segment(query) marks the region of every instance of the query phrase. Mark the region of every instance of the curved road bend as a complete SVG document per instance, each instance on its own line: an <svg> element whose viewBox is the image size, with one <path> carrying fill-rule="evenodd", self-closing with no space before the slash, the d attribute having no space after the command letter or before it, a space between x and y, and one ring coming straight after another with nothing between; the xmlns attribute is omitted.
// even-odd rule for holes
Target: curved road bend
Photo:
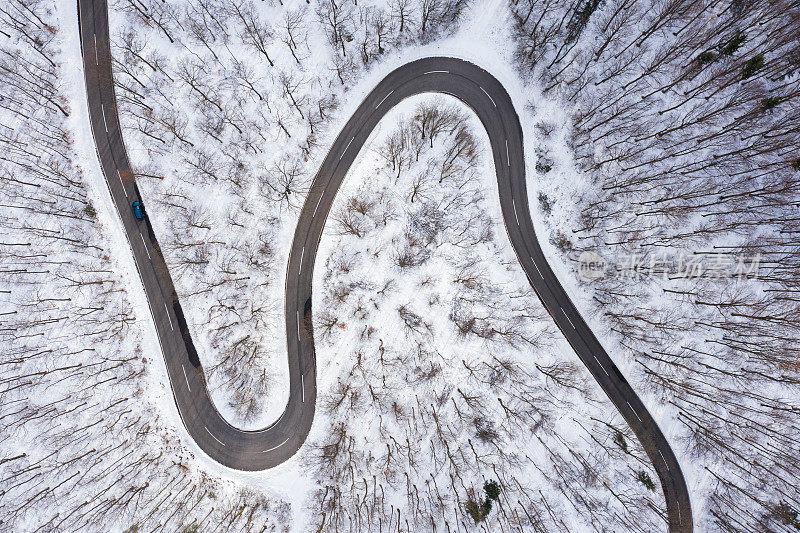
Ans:
<svg viewBox="0 0 800 533"><path fill-rule="evenodd" d="M208 393L200 363L190 337L169 272L148 220L137 221L131 213L131 202L140 198L122 140L112 77L106 0L78 0L79 23L91 125L101 166L123 224L137 265L163 352L176 405L189 434L209 457L230 468L251 471L267 469L286 461L300 448L310 429L314 415L316 394L316 370L311 318L312 276L316 253L329 210L346 173L376 124L391 108L406 97L427 92L445 93L460 99L476 113L489 135L497 176L502 213L510 241L529 281L562 333L637 436L658 473L665 496L669 531L692 532L693 525L689 495L678 461L660 429L575 308L547 262L537 240L530 216L526 188L522 129L509 95L494 76L472 64L455 58L435 57L411 62L390 73L367 96L336 138L312 183L298 220L287 269L285 310L290 387L289 400L283 413L273 425L256 431L243 431L228 424L215 408Z"/></svg>

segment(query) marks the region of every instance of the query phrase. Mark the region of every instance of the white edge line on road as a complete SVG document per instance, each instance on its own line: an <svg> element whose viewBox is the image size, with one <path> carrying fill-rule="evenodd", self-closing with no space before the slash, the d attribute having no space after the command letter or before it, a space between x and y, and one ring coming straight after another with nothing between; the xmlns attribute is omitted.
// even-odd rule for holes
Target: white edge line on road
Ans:
<svg viewBox="0 0 800 533"><path fill-rule="evenodd" d="M304 245L301 252L300 265L299 271L303 270L302 269L303 260L304 256Z"/></svg>
<svg viewBox="0 0 800 533"><path fill-rule="evenodd" d="M354 139L354 136L348 143L340 156L339 160L341 160L347 151L347 150Z"/></svg>
<svg viewBox="0 0 800 533"><path fill-rule="evenodd" d="M266 453L274 450L280 447L286 443L289 439L289 437L288 436L285 440L276 446L273 447L266 450L264 450L260 453Z"/></svg>
<svg viewBox="0 0 800 533"><path fill-rule="evenodd" d="M224 443L211 433L205 425L204 428L212 437L213 438L223 446L225 446L225 443Z"/></svg>
<svg viewBox="0 0 800 533"><path fill-rule="evenodd" d="M636 411L626 399L626 402L630 408L636 416L639 421L642 422L642 419L641 419ZM662 457L663 459L663 456Z"/></svg>
<svg viewBox="0 0 800 533"><path fill-rule="evenodd" d="M304 379L304 376L305 375L301 374L301 380L302 398L302 403L304 403L305 399Z"/></svg>
<svg viewBox="0 0 800 533"><path fill-rule="evenodd" d="M119 169L117 169L117 174L122 187L124 193L126 197L127 199L128 197L128 195L123 182L121 176Z"/></svg>
<svg viewBox="0 0 800 533"><path fill-rule="evenodd" d="M492 103L495 108L497 108L495 101L493 99L489 93L481 86L478 87L485 93Z"/></svg>
<svg viewBox="0 0 800 533"><path fill-rule="evenodd" d="M187 386L190 392L191 392L191 388L189 383L187 373L186 373L184 365L182 363L182 367Z"/></svg>
<svg viewBox="0 0 800 533"><path fill-rule="evenodd" d="M170 318L169 312L165 301L164 303L165 311L167 315L171 328L174 332L174 328L173 325L171 321L171 316Z"/></svg>
<svg viewBox="0 0 800 533"><path fill-rule="evenodd" d="M149 251L147 248L143 235L140 232L140 236L142 240L143 244L149 259L151 259L149 252Z"/></svg>
<svg viewBox="0 0 800 533"><path fill-rule="evenodd" d="M378 109L382 104L394 91L395 90L392 90L381 100L375 108L376 109Z"/></svg>
<svg viewBox="0 0 800 533"><path fill-rule="evenodd" d="M434 71L429 71L424 73L424 75L435 73L448 73L449 75L449 71L443 70L432 70Z"/></svg>
<svg viewBox="0 0 800 533"><path fill-rule="evenodd" d="M101 109L104 122L105 131L108 133L107 123L106 121L106 117L104 109L104 104L101 104Z"/></svg>

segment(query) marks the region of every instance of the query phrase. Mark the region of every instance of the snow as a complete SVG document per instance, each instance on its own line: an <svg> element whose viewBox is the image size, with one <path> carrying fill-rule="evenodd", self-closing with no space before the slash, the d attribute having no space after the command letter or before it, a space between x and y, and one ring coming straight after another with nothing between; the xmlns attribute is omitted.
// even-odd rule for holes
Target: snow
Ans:
<svg viewBox="0 0 800 533"><path fill-rule="evenodd" d="M92 447L121 438L145 444L142 457L163 456L130 483L152 478L152 492L184 477L191 490L212 486L220 501L197 500L198 512L267 496L264 520L299 532L318 528L321 508L329 511L327 528L366 527L346 514L376 495L377 481L390 508L414 521L428 511L439 525L464 519L463 500L491 476L504 479L508 510L532 512L555 529L580 530L616 519L613 529L657 529L662 523L653 508L664 508L660 490L649 494L633 477L642 468L655 480L652 467L622 420L583 367L533 295L509 245L500 213L496 182L485 133L470 111L450 97L425 95L403 101L380 122L354 164L331 211L317 257L313 282L319 395L314 424L306 443L291 460L267 472L247 473L226 469L205 456L186 433L176 409L145 296L96 156L88 118L74 4L56 4L60 69L58 90L69 102L73 155L98 215L87 240L99 243L98 257L74 259L74 268L110 269L114 284L125 291L110 300L107 316L135 316L121 337L96 343L97 354L69 360L89 364L132 353L138 356L129 369L138 377L117 389L94 384L97 410L123 395L133 398L123 420L138 416L151 424L144 439L101 426ZM308 34L296 51L303 63L297 67L289 48L278 41L269 48L275 69L236 39L224 44L248 67L267 98L260 102L247 89L233 89L231 72L214 64L201 72L204 83L222 95L227 118L247 126L244 133L213 140L218 130L192 92L179 83L158 85L169 98L146 95L159 109L176 109L187 122L184 134L194 145L191 150L174 140L166 147L141 131L129 93L118 87L125 139L135 170L164 177L138 180L181 299L204 367L212 370L232 343L245 336L259 353L234 376L229 368L209 373L212 399L228 421L242 428L261 428L278 417L288 397L283 292L289 250L303 194L336 134L373 86L390 71L414 59L437 55L464 58L489 71L506 86L523 125L530 212L544 253L571 299L659 424L678 457L691 492L697 529L709 529L710 496L717 489L711 473L724 472L725 462L699 455L677 417L681 409L667 389L644 376L636 351L648 345L629 341L605 312L626 307L596 303L608 287L605 282L589 283L578 277L577 256L585 248L607 255L618 249L602 244L602 235L573 235L589 202L597 198L602 183L623 170L615 163L595 172L574 159L589 150L600 161L613 146L612 138L587 144L574 123L595 102L562 100L558 85L545 93L541 80L522 80L509 6L500 0L474 2L452 33L427 44L402 42L338 82L326 30L315 20L317 6L288 1L288 10L302 10ZM412 176L435 169L446 135L396 179L378 149L421 105L435 103L465 113L480 156L466 190L473 196L456 214L476 222L464 231L472 236L485 222L492 238L465 249L451 243L461 218L436 214L448 223L432 231L430 214L407 200ZM136 76L151 76L147 68L122 53L124 29L133 27L146 36L146 53L159 52L172 75L192 57L208 57L212 52L183 32L174 46L156 26L146 31L119 2L112 3L111 30L117 82L136 87L120 69L128 65ZM717 291L714 285L676 281L639 283L629 301L677 326L705 316L662 290L693 288L727 297L741 292L768 302L767 287L748 282ZM281 89L281 71L299 76L298 99L312 108L326 96L339 100L315 129L315 144L303 155L309 130ZM363 238L341 232L337 218L353 199L373 199ZM520 335L510 342L460 333L454 324L459 315L486 316L476 324L513 328ZM426 260L416 267L399 268L395 257L410 243L408 235L437 234ZM290 198L279 199L270 187L281 161L299 162L302 173ZM341 457L325 458L325 446L335 442L340 428L350 439L350 471ZM42 334L41 346L64 346L63 339L80 336L79 324ZM96 491L89 485L59 505L44 501L36 511L47 517ZM771 382L757 384L761 393L791 406L791 389ZM258 12L278 26L287 10L281 6L258 2ZM25 449L40 428L31 424L5 442ZM207 156L219 176L213 180L193 167L189 156ZM675 337L677 345L703 343L702 334L691 327ZM558 385L541 368L568 369L562 377L581 391ZM459 284L453 280L469 259L477 281ZM407 453L410 469L389 464L403 454L402 436L412 436ZM464 456L455 472L465 478L456 486L449 446ZM739 244L742 236L721 233L708 244ZM534 492L555 508L560 524L527 493ZM525 422L516 426L505 408L527 409ZM429 196L441 202L455 194L446 183ZM122 530L141 510L107 521ZM497 512L490 515L487 528L511 527ZM93 292L83 291L64 310L78 309ZM572 240L576 249L564 252L556 242L560 234ZM92 411L68 419L76 427L91 420ZM695 228L705 215L696 212L681 223ZM499 360L512 362L514 370L506 373L492 366ZM225 306L254 312L239 321ZM592 36L603 22L594 17L584 31ZM245 413L237 391L258 408ZM651 61L655 49L642 48L640 62ZM330 334L323 333L322 320L337 320ZM60 389L55 387L36 401L54 400ZM407 480L418 490L416 504L406 491ZM496 450L487 427L497 432L502 448ZM231 336L211 334L234 322ZM624 453L615 441L621 434L631 449ZM404 318L423 325L418 333L405 325ZM430 484L446 493L434 502ZM539 194L546 195L552 209L544 212ZM29 513L24 530L40 525ZM657 104L668 106L673 95L664 93ZM51 277L46 289L63 290ZM534 397L537 411L520 400ZM593 502L586 510L575 494ZM68 446L58 460L73 457ZM513 497L530 503L515 507ZM360 394L342 390L352 384ZM293 136L283 134L279 119Z"/></svg>
<svg viewBox="0 0 800 533"><path fill-rule="evenodd" d="M316 332L320 398L318 412L337 395L341 383L348 383L354 373L353 358L363 359L365 371L381 373L374 360L376 352L385 347L387 357L405 357L418 342L432 356L415 369L424 372L427 364L444 375L439 388L411 387L413 392L422 396L444 393L468 382L461 360L476 364L486 359L487 350L499 359L510 359L535 373L534 363L545 366L554 362L576 360L564 338L553 336L555 328L533 294L508 242L500 213L497 185L486 136L476 118L454 98L422 95L405 100L383 119L351 170L332 209L319 252L315 277L314 308L317 312ZM475 173L483 196L471 205L484 212L491 222L492 234L501 238L497 251L483 245L472 247L466 255L456 250L438 248L423 266L399 272L392 256L402 245L403 226L416 216L407 203L408 178L427 166L424 161L405 170L399 182L393 178L393 172L382 164L377 149L393 131L400 117L408 117L418 105L432 100L443 106L454 105L470 117L470 130L479 132L481 164ZM453 263L475 254L478 258L476 269L493 290L479 295L491 309L501 309L510 314L518 304L504 301L504 294L526 295L525 301L536 318L536 325L523 331L537 344L500 346L495 342L464 339L453 326L449 311L459 290L453 283ZM572 442L572 451L581 449L583 434L579 426L566 422L574 417L585 419L615 413L595 385L585 400L572 400L565 414L556 417L559 437ZM352 198L377 201L377 214L391 213L388 224L382 228L380 223L363 237L338 234L336 219ZM355 422L350 428L356 441L375 442L373 452L378 454L391 429L355 407ZM384 393L395 394L401 405L413 404L416 395L402 392L413 382L414 363L406 361L399 382L384 375ZM416 336L405 330L395 311L402 306L420 315L428 332ZM503 446L512 449L521 447L529 459L544 466L550 460L522 434ZM308 441L324 443L332 429L320 428L325 422L319 417ZM331 312L339 319L329 337L319 323ZM544 488L548 482L529 470L521 480ZM487 407L485 414L490 422L502 420L502 410ZM600 408L593 416L576 407L585 401ZM580 528L580 518L564 513L574 528ZM582 381L591 381L584 369L576 367ZM342 422L343 412L332 419L331 428ZM457 209L459 217L469 218L469 210ZM434 467L417 465L417 475ZM370 381L365 378L365 385L356 385L365 394ZM340 294L346 294L344 303L337 303ZM349 265L338 275L342 261ZM365 328L375 329L364 337ZM394 505L405 508L397 498ZM479 395L488 399L492 393Z"/></svg>
<svg viewBox="0 0 800 533"><path fill-rule="evenodd" d="M169 426L184 429L173 398L163 359L159 357L161 350L142 283L121 222L101 169L90 124L79 35L77 24L63 24L62 29L63 40L62 71L63 90L71 102L71 114L67 121L75 135L73 141L76 158L79 162L93 202L109 258L126 289L127 298L133 309L133 313L140 319L136 321L137 334L144 353L151 354L147 386L149 398L167 418ZM64 21L77 20L77 5L70 4L59 7L59 18ZM183 442L192 442L184 430Z"/></svg>
<svg viewBox="0 0 800 533"><path fill-rule="evenodd" d="M320 139L321 149L314 151L307 170L312 175L329 143L366 94L388 72L412 60L433 55L443 55L464 58L488 70L502 82L511 96L520 115L525 135L531 206L537 205L538 184L533 181L537 137L534 126L541 119L562 124L567 120L564 112L557 104L548 101L521 82L510 60L510 43L506 16L486 17L481 15L488 10L505 13L500 1L473 8L471 17L456 35L422 46L392 54L364 73L355 85L347 87L346 97ZM147 388L159 392L159 404L182 436L182 441L193 453L203 471L277 494L293 503L295 530L304 530L303 503L309 496L315 482L303 472L302 462L308 453L308 444L290 461L266 473L244 473L231 471L214 463L198 450L181 426L170 397L163 363L159 361L150 366L157 367L157 380ZM493 168L489 157L485 157L479 174L485 189L487 215L491 218L494 233L505 238L500 263L493 263L487 277L518 289L527 288L527 283L508 244L500 213ZM266 361L272 386L263 412L255 419L236 423L245 428L260 427L278 416L285 404L286 388L285 349L283 315L279 308L271 316L270 333L281 340L272 343L277 351ZM375 161L374 148L383 132L424 97L403 103L381 122L353 168L337 201L338 206L358 184L374 182L375 172L365 161ZM321 392L330 389L337 377L336 369L354 352L354 339L343 337L333 346L317 349ZM277 250L273 280L284 280L286 260L293 232L294 211L283 214L281 228L273 240ZM197 206L209 214L216 224L223 225L226 201L220 202L212 191L201 187L193 197L197 199ZM339 244L327 233L322 241L315 271L315 309L321 309L320 301L325 285L320 278L326 258ZM446 314L430 317L434 329L440 332L451 331L450 336L437 335L435 342L437 349L446 352L454 340ZM139 321L149 325L149 314L138 280L127 277ZM318 411L308 442L318 441L325 436L327 419ZM133 163L144 166L148 153L130 143L130 136L125 134ZM552 347L562 360L573 360L574 356L566 342L559 338ZM214 389L212 380L212 390L217 406L230 421L237 421L236 415ZM114 228L114 250L129 261L121 228ZM212 350L206 338L195 329L193 336L204 361ZM150 210L158 236L171 230L152 206ZM482 350L479 343L462 343L464 358L478 356ZM147 349L156 354L151 326L143 331ZM395 303L414 297L407 289L394 295ZM121 26L124 17L112 15L112 36ZM452 293L448 282L440 279L437 289L443 294ZM150 183L141 187L148 203L152 205ZM133 265L121 263L120 271L131 272ZM525 111L531 102L535 102L535 115ZM565 438L577 435L564 425ZM566 267L557 262L553 265L564 275ZM195 324L202 322L195 311L191 311ZM282 295L276 295L273 301L282 306ZM109 198L101 181L94 186L102 187L104 198ZM559 255L546 247L551 260ZM432 266L428 274L435 278L438 271ZM544 327L550 335L556 329L548 324ZM419 294L414 300L419 308L423 305ZM101 177L95 163L93 178ZM395 331L393 340L399 341L402 333ZM478 123L472 127L485 137ZM535 222L542 223L537 213L533 213ZM562 128L558 134L562 140L566 134ZM106 216L111 207L109 203L104 206ZM568 285L571 294L576 292L574 285ZM200 299L198 308L205 307ZM565 160L569 154L559 154Z"/></svg>

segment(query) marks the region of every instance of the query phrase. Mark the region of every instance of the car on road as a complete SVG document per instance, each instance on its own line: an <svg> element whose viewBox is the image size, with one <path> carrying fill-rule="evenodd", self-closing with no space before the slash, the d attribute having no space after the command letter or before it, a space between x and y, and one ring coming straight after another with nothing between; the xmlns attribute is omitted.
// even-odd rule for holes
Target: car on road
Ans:
<svg viewBox="0 0 800 533"><path fill-rule="evenodd" d="M143 220L145 216L143 204L140 201L136 200L131 205L133 211L134 217L138 220Z"/></svg>

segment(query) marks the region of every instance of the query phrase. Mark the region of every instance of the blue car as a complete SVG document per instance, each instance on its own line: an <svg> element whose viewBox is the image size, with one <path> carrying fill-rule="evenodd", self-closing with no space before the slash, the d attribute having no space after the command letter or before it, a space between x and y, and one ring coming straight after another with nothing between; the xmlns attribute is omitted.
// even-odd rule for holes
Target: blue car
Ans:
<svg viewBox="0 0 800 533"><path fill-rule="evenodd" d="M132 202L132 208L134 216L137 220L143 220L145 216L143 204L139 200Z"/></svg>

